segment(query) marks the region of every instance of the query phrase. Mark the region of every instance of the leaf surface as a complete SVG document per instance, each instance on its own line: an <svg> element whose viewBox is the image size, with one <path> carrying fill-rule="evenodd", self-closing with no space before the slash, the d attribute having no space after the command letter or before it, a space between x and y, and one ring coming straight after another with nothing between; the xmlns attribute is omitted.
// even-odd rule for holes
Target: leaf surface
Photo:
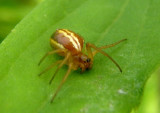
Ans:
<svg viewBox="0 0 160 113"><path fill-rule="evenodd" d="M15 27L7 38L1 43L0 48L0 103L1 113L52 113L50 112L59 113L77 113L81 112L88 113L128 113L139 104L139 100L142 93L145 82L150 75L160 64L160 51L159 47L160 41L160 15L159 0L119 0L121 1L113 0L69 0L46 0L39 5L29 14ZM54 68L46 73L41 77L36 76L45 68L57 60L63 58L56 55L51 55L43 62L41 66L38 66L38 62L45 53L52 50L49 44L49 39L53 32L60 28L66 28L74 31L84 37L85 42L89 42L99 46L110 44L125 38L129 39L128 40L112 48L104 50L116 60L124 72L120 73L116 66L108 59L100 54L95 55L93 69L82 74L78 70L72 72L64 85L52 104L50 104L50 100L61 80L67 70L67 66L64 66L59 72L54 80L52 85L49 85L48 83L56 68Z"/></svg>

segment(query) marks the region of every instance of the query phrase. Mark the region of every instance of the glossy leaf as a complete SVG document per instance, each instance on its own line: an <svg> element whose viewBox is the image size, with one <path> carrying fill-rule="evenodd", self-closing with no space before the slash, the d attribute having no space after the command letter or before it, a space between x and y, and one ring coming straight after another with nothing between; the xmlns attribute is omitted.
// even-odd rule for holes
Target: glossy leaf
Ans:
<svg viewBox="0 0 160 113"><path fill-rule="evenodd" d="M159 0L119 0L121 1L113 0L69 0L46 0L38 6L18 24L12 32L0 45L0 107L1 113L46 113L80 113L78 112L87 113L128 113L139 104L145 82L150 75L160 64L160 51L159 47L160 41L160 15ZM68 66L64 66L57 75L51 86L48 83L56 68L49 71L41 77L37 75L45 68L53 62L63 58L56 55L49 56L42 64L41 66L38 66L38 62L45 53L52 50L49 43L49 39L53 32L59 28L66 28L74 31L83 36L86 42L93 43L98 46L106 45L117 41L121 39L127 38L128 40L112 48L104 50L116 60L124 72L120 73L116 66L107 58L100 54L97 55L94 60L94 64L93 69L82 74L78 70L71 73L67 81L57 96L52 104L50 104L50 100L54 92L65 73Z"/></svg>

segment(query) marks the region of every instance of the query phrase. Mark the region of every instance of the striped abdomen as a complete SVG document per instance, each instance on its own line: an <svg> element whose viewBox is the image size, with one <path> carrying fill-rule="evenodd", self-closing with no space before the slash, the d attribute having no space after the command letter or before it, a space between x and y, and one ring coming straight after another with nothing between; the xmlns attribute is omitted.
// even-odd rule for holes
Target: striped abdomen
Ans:
<svg viewBox="0 0 160 113"><path fill-rule="evenodd" d="M69 50L72 54L77 54L82 51L83 45L84 40L78 35L75 33L71 31L64 29L60 29L56 30L56 32L52 35L51 40L51 46L55 48L65 48Z"/></svg>

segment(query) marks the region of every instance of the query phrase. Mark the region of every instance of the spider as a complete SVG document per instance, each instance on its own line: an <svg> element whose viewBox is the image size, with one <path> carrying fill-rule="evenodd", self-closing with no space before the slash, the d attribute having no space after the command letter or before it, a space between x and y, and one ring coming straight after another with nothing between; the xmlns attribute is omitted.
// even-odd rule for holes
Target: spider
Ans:
<svg viewBox="0 0 160 113"><path fill-rule="evenodd" d="M101 47L97 47L93 44L89 43L86 44L86 48L87 54L83 53L82 51L84 42L83 38L74 32L66 29L57 29L53 34L50 39L50 44L52 48L54 48L55 49L45 54L40 61L38 65L40 65L45 58L49 55L56 53L57 53L62 56L64 56L64 58L63 60L59 60L54 63L48 67L39 74L39 76L41 75L56 65L58 65L57 69L56 70L49 83L50 84L51 84L55 76L61 67L65 64L67 64L69 67L66 73L57 89L51 99L51 104L56 96L72 70L77 70L79 67L81 70L81 72L85 72L84 71L92 68L94 57L98 52L109 58L119 69L121 73L122 71L122 70L116 61L111 58L107 53L102 50L103 49L109 48L114 46L118 44L123 41L127 40L128 39L123 39L115 43L108 45L103 46ZM96 49L92 52L91 48Z"/></svg>

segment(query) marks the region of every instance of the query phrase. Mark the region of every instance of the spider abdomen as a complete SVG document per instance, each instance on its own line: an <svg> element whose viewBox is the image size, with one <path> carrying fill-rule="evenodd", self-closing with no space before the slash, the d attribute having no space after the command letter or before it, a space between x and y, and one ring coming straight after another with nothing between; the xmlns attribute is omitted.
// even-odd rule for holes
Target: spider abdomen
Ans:
<svg viewBox="0 0 160 113"><path fill-rule="evenodd" d="M83 38L78 35L75 33L71 31L64 29L58 29L52 36L50 42L51 40L51 46L55 48L64 48L68 50L73 54L77 54L81 52L83 48L83 42L84 42Z"/></svg>

